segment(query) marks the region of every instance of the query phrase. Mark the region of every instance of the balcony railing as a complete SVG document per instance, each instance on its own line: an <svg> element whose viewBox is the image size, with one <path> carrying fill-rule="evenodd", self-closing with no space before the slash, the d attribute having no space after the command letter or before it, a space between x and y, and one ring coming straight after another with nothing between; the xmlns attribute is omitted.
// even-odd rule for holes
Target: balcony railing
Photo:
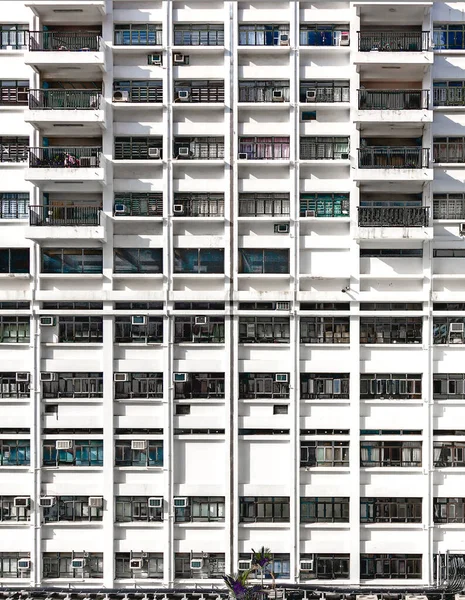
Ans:
<svg viewBox="0 0 465 600"><path fill-rule="evenodd" d="M100 108L101 100L101 92L94 90L59 90L51 89L47 90L35 89L31 89L29 96L29 109L34 110L48 109L51 110L55 109L60 110L91 110Z"/></svg>
<svg viewBox="0 0 465 600"><path fill-rule="evenodd" d="M266 137L260 138L251 138L241 137L239 140L239 159L258 160L276 160L283 159L288 160L290 156L290 146L289 137L271 138Z"/></svg>
<svg viewBox="0 0 465 600"><path fill-rule="evenodd" d="M411 31L397 32L386 30L384 31L362 31L358 32L359 42L359 51L364 52L376 52L380 51L387 52L419 52L428 50L430 43L430 31Z"/></svg>
<svg viewBox="0 0 465 600"><path fill-rule="evenodd" d="M74 52L99 51L101 47L101 37L96 31L67 32L51 31L29 31L29 51L61 51Z"/></svg>
<svg viewBox="0 0 465 600"><path fill-rule="evenodd" d="M429 220L429 207L358 207L359 227L427 227Z"/></svg>
<svg viewBox="0 0 465 600"><path fill-rule="evenodd" d="M429 164L429 149L416 147L388 146L376 146L359 148L359 168L368 169L385 169L389 168L410 169L415 169L428 168Z"/></svg>
<svg viewBox="0 0 465 600"><path fill-rule="evenodd" d="M411 110L428 109L429 103L429 90L375 90L359 89L359 110Z"/></svg>
<svg viewBox="0 0 465 600"><path fill-rule="evenodd" d="M173 151L173 158L177 159L200 160L207 160L224 159L224 141L217 141L213 138L179 138L174 140Z"/></svg>
<svg viewBox="0 0 465 600"><path fill-rule="evenodd" d="M189 217L220 217L224 216L224 198L219 199L204 197L206 198L192 199L174 199L174 216Z"/></svg>
<svg viewBox="0 0 465 600"><path fill-rule="evenodd" d="M80 147L43 147L29 148L29 166L32 168L92 168L100 166L101 147L88 147L82 146Z"/></svg>
<svg viewBox="0 0 465 600"><path fill-rule="evenodd" d="M349 138L342 138L339 140L327 140L311 137L307 138L303 137L300 140L300 160L349 160Z"/></svg>
<svg viewBox="0 0 465 600"><path fill-rule="evenodd" d="M31 205L29 215L31 226L65 226L88 225L99 225L100 222L101 208L93 206L55 206Z"/></svg>
<svg viewBox="0 0 465 600"><path fill-rule="evenodd" d="M461 106L465 105L465 87L433 87L433 102L434 106Z"/></svg>

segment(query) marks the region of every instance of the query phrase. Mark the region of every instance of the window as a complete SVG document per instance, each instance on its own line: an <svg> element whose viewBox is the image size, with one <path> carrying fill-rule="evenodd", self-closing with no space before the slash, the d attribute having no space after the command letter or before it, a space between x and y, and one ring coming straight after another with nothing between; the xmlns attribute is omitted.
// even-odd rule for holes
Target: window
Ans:
<svg viewBox="0 0 465 600"><path fill-rule="evenodd" d="M349 217L349 194L343 193L338 193L334 194L328 193L306 193L300 195L300 217Z"/></svg>
<svg viewBox="0 0 465 600"><path fill-rule="evenodd" d="M29 381L17 381L19 375L15 372L0 372L0 398L30 398L30 385ZM25 373L26 377L30 375L29 373Z"/></svg>
<svg viewBox="0 0 465 600"><path fill-rule="evenodd" d="M300 302L300 310L303 311L350 311L350 303L346 303L320 302Z"/></svg>
<svg viewBox="0 0 465 600"><path fill-rule="evenodd" d="M225 320L224 316L214 317L209 315L197 317L193 316L175 317L174 326L175 343L189 342L192 343L224 343L225 339Z"/></svg>
<svg viewBox="0 0 465 600"><path fill-rule="evenodd" d="M220 46L224 45L224 28L223 24L196 24L191 25L187 24L176 24L174 27L174 45L185 46L196 46L200 45L207 46Z"/></svg>
<svg viewBox="0 0 465 600"><path fill-rule="evenodd" d="M27 24L0 24L1 38L1 44L0 49L4 50L9 48L16 50L21 49L25 50L28 48L27 35L29 27Z"/></svg>
<svg viewBox="0 0 465 600"><path fill-rule="evenodd" d="M138 216L155 217L163 215L163 193L145 193L121 192L114 195L114 212L115 216Z"/></svg>
<svg viewBox="0 0 465 600"><path fill-rule="evenodd" d="M224 102L224 80L174 80L174 90L175 102L207 103ZM179 92L188 92L188 96L186 99L185 94L179 95Z"/></svg>
<svg viewBox="0 0 465 600"><path fill-rule="evenodd" d="M421 399L422 395L422 378L421 374L361 374L360 387L360 399Z"/></svg>
<svg viewBox="0 0 465 600"><path fill-rule="evenodd" d="M433 249L433 258L465 258L465 249Z"/></svg>
<svg viewBox="0 0 465 600"><path fill-rule="evenodd" d="M349 505L350 499L347 497L300 497L300 523L316 523L320 522L327 523L334 523L349 522Z"/></svg>
<svg viewBox="0 0 465 600"><path fill-rule="evenodd" d="M275 579L290 579L290 554L282 554L274 553L272 555L271 562L267 564L263 570L263 576L267 581L272 579L271 573L273 573ZM251 560L251 555L246 553L239 553L239 560ZM249 578L260 579L261 575L259 571L255 571L250 574Z"/></svg>
<svg viewBox="0 0 465 600"><path fill-rule="evenodd" d="M289 24L274 25L272 24L265 25L257 24L258 25L239 25L239 40L238 42L240 46L281 46L281 36L286 35L287 45L289 42Z"/></svg>
<svg viewBox="0 0 465 600"><path fill-rule="evenodd" d="M176 381L180 374L175 373L174 376L175 381L174 385L175 395L175 399L208 398L225 398L225 377L224 373L191 373L181 374L186 376L184 381Z"/></svg>
<svg viewBox="0 0 465 600"><path fill-rule="evenodd" d="M360 311L383 311L387 312L398 311L422 311L422 303L407 303L403 302L391 303L376 302L372 303L362 302L360 305Z"/></svg>
<svg viewBox="0 0 465 600"><path fill-rule="evenodd" d="M238 141L239 145L239 158L246 158L249 160L263 160L261 159L288 160L290 157L290 138L286 136L275 137L269 136L250 137L240 136Z"/></svg>
<svg viewBox="0 0 465 600"><path fill-rule="evenodd" d="M300 25L300 46L337 46L341 45L342 32L346 32L347 36L350 29L349 24L339 24L335 25L327 24L320 24L316 25Z"/></svg>
<svg viewBox="0 0 465 600"><path fill-rule="evenodd" d="M239 322L239 343L289 343L290 339L290 321L288 317L240 317Z"/></svg>
<svg viewBox="0 0 465 600"><path fill-rule="evenodd" d="M19 317L0 315L0 343L30 343L30 324L29 317Z"/></svg>
<svg viewBox="0 0 465 600"><path fill-rule="evenodd" d="M224 216L224 193L217 194L213 193L175 193L173 204L173 217L184 217L188 216L193 217L220 217Z"/></svg>
<svg viewBox="0 0 465 600"><path fill-rule="evenodd" d="M436 400L444 400L465 399L465 374L433 374L433 398Z"/></svg>
<svg viewBox="0 0 465 600"><path fill-rule="evenodd" d="M240 522L248 523L253 522L289 522L290 518L290 501L289 497L239 497L239 508Z"/></svg>
<svg viewBox="0 0 465 600"><path fill-rule="evenodd" d="M115 577L118 579L134 579L138 578L161 579L163 578L163 553L155 553L151 552L142 554L134 553L117 552L115 555ZM130 561L140 558L142 565L141 569L130 569Z"/></svg>
<svg viewBox="0 0 465 600"><path fill-rule="evenodd" d="M422 519L422 498L362 498L360 500L360 519L361 523L421 523Z"/></svg>
<svg viewBox="0 0 465 600"><path fill-rule="evenodd" d="M163 440L151 440L143 440L140 445L145 444L144 449L138 449L132 448L132 440L115 440L115 466L121 466L144 467L150 466L163 467Z"/></svg>
<svg viewBox="0 0 465 600"><path fill-rule="evenodd" d="M287 415L289 411L289 407L286 403L286 405L282 405L281 404L277 405L274 405L273 408L273 415Z"/></svg>
<svg viewBox="0 0 465 600"><path fill-rule="evenodd" d="M42 396L44 399L51 398L103 398L103 373L71 373L61 372L55 374L57 379L50 381L42 381Z"/></svg>
<svg viewBox="0 0 465 600"><path fill-rule="evenodd" d="M0 105L28 105L29 85L30 85L29 80L0 80Z"/></svg>
<svg viewBox="0 0 465 600"><path fill-rule="evenodd" d="M0 136L0 163L19 163L26 162L28 157L29 137Z"/></svg>
<svg viewBox="0 0 465 600"><path fill-rule="evenodd" d="M345 579L349 578L350 572L350 554L300 554L300 562L313 562L313 568L310 570L300 570L299 576L301 581L317 579Z"/></svg>
<svg viewBox="0 0 465 600"><path fill-rule="evenodd" d="M187 274L192 273L200 274L204 273L209 274L220 274L224 273L224 249L216 248L195 249L193 248L178 248L174 250L174 273L182 273Z"/></svg>
<svg viewBox="0 0 465 600"><path fill-rule="evenodd" d="M186 507L175 507L175 522L221 522L225 520L225 497L190 497Z"/></svg>
<svg viewBox="0 0 465 600"><path fill-rule="evenodd" d="M361 467L421 467L422 463L422 441L365 441L361 443Z"/></svg>
<svg viewBox="0 0 465 600"><path fill-rule="evenodd" d="M114 307L115 310L124 310L126 311L133 310L150 311L163 310L163 302L115 302Z"/></svg>
<svg viewBox="0 0 465 600"><path fill-rule="evenodd" d="M30 440L2 439L4 440L0 440L0 466L30 466Z"/></svg>
<svg viewBox="0 0 465 600"><path fill-rule="evenodd" d="M141 23L139 24L115 24L114 31L114 41L115 45L162 45L162 28L161 24L148 24Z"/></svg>
<svg viewBox="0 0 465 600"><path fill-rule="evenodd" d="M103 466L103 440L69 440L71 448L65 449L57 449L57 442L54 440L43 440L43 466L74 466L78 467L83 466L94 466L99 467Z"/></svg>
<svg viewBox="0 0 465 600"><path fill-rule="evenodd" d="M239 193L239 216L267 217L272 216L278 216L289 217L290 213L290 197L289 193Z"/></svg>
<svg viewBox="0 0 465 600"><path fill-rule="evenodd" d="M199 554L198 558L202 558L202 566L201 570L191 570L191 559L196 558L196 556L189 553L175 553L175 577L185 579L197 579L201 578L214 579L222 579L225 573L225 553L217 553Z"/></svg>
<svg viewBox="0 0 465 600"><path fill-rule="evenodd" d="M125 373L115 374L115 379L118 375L120 378L125 376L126 381L115 380L114 387L114 395L115 399L152 398L163 398L163 373L157 372L151 373Z"/></svg>
<svg viewBox="0 0 465 600"><path fill-rule="evenodd" d="M224 137L175 137L173 145L173 158L178 159L203 160L215 160L224 159L225 155L224 150Z"/></svg>
<svg viewBox="0 0 465 600"><path fill-rule="evenodd" d="M114 251L114 273L163 273L163 249L141 248L116 248Z"/></svg>
<svg viewBox="0 0 465 600"><path fill-rule="evenodd" d="M59 552L55 553L51 552L46 552L42 554L43 572L43 579L50 579L73 578L77 579L98 578L103 578L103 553L95 553L91 552L87 553L79 552ZM81 569L72 568L72 560L83 558L84 567Z"/></svg>
<svg viewBox="0 0 465 600"><path fill-rule="evenodd" d="M115 137L114 150L114 160L157 160L162 158L162 154L163 144L162 137L158 136L119 136ZM160 151L156 157L153 152L149 152L149 150L157 149Z"/></svg>
<svg viewBox="0 0 465 600"><path fill-rule="evenodd" d="M462 24L450 23L441 25L435 24L433 31L433 41L435 49L446 49L461 50L465 48L465 26Z"/></svg>
<svg viewBox="0 0 465 600"><path fill-rule="evenodd" d="M45 522L72 521L102 521L103 517L103 507L93 507L89 506L89 496L57 496L55 503L52 507L45 507L43 510L43 515Z"/></svg>
<svg viewBox="0 0 465 600"><path fill-rule="evenodd" d="M83 273L90 274L98 274L103 272L102 257L102 250L95 248L83 248L79 249L67 248L60 249L56 248L44 248L42 251L42 273L54 273L79 274Z"/></svg>
<svg viewBox="0 0 465 600"><path fill-rule="evenodd" d="M434 523L465 523L465 498L434 498L433 515L434 519Z"/></svg>
<svg viewBox="0 0 465 600"><path fill-rule="evenodd" d="M239 102L290 102L290 85L289 80L243 80L239 82Z"/></svg>
<svg viewBox="0 0 465 600"><path fill-rule="evenodd" d="M347 373L301 373L300 378L301 399L348 399L350 392L350 375Z"/></svg>
<svg viewBox="0 0 465 600"><path fill-rule="evenodd" d="M203 311L216 311L216 312L225 310L225 302L186 302L174 302L174 310L186 311L191 310L200 313Z"/></svg>
<svg viewBox="0 0 465 600"><path fill-rule="evenodd" d="M317 81L313 80L303 80L300 82L299 99L301 103L322 103L345 102L350 102L350 82L347 80L336 81L326 80Z"/></svg>
<svg viewBox="0 0 465 600"><path fill-rule="evenodd" d="M461 467L465 466L465 442L452 442L446 441L444 442L434 442L433 447L433 459L435 467Z"/></svg>
<svg viewBox="0 0 465 600"><path fill-rule="evenodd" d="M401 343L405 344L422 342L422 317L404 317L400 318L380 317L360 317L360 344L388 344Z"/></svg>
<svg viewBox="0 0 465 600"><path fill-rule="evenodd" d="M103 310L103 302L82 302L79 301L75 302L42 302L42 309L47 310L73 310L94 310L96 311Z"/></svg>
<svg viewBox="0 0 465 600"><path fill-rule="evenodd" d="M362 249L360 251L360 258L372 258L395 257L421 258L423 255L423 249L409 249L389 248L385 249L369 248Z"/></svg>
<svg viewBox="0 0 465 600"><path fill-rule="evenodd" d="M3 310L12 310L16 311L21 310L29 310L30 308L30 304L28 301L24 302L20 301L18 302L0 301L0 309Z"/></svg>
<svg viewBox="0 0 465 600"><path fill-rule="evenodd" d="M433 344L461 344L465 343L464 336L465 322L465 318L443 317L433 317Z"/></svg>
<svg viewBox="0 0 465 600"><path fill-rule="evenodd" d="M465 162L465 137L433 137L433 151L434 161L438 163L461 163Z"/></svg>
<svg viewBox="0 0 465 600"><path fill-rule="evenodd" d="M312 441L302 441L300 449L300 467L326 467L349 466L349 441L322 441L314 440Z"/></svg>
<svg viewBox="0 0 465 600"><path fill-rule="evenodd" d="M115 518L116 522L137 522L141 521L148 522L159 522L163 521L163 507L153 507L149 506L149 496L135 496L131 497L121 496L117 496L115 500Z"/></svg>
<svg viewBox="0 0 465 600"><path fill-rule="evenodd" d="M464 94L465 81L435 81L433 84L433 102L434 106L463 106L465 102L465 92Z"/></svg>
<svg viewBox="0 0 465 600"><path fill-rule="evenodd" d="M250 274L289 274L289 249L244 249L239 249L239 273Z"/></svg>
<svg viewBox="0 0 465 600"><path fill-rule="evenodd" d="M308 121L313 121L317 120L317 112L315 111L302 111L301 115L301 119L303 122Z"/></svg>
<svg viewBox="0 0 465 600"><path fill-rule="evenodd" d="M300 137L300 160L345 160L349 159L349 137L333 137L326 136L322 137Z"/></svg>
<svg viewBox="0 0 465 600"><path fill-rule="evenodd" d="M422 575L422 556L413 554L361 554L360 558L361 562L361 566L360 579L408 579L410 578L421 579Z"/></svg>
<svg viewBox="0 0 465 600"><path fill-rule="evenodd" d="M0 496L0 522L23 522L30 521L30 498L26 497L28 501L27 506L15 506L15 496Z"/></svg>
<svg viewBox="0 0 465 600"><path fill-rule="evenodd" d="M183 405L177 405L175 408L175 414L180 416L183 415L189 415L191 410L191 406L189 405L181 404Z"/></svg>
<svg viewBox="0 0 465 600"><path fill-rule="evenodd" d="M414 52L425 51L430 48L430 31L419 31L401 27L400 30L379 30L378 28L359 32L359 50L363 52L375 51L392 52Z"/></svg>
<svg viewBox="0 0 465 600"><path fill-rule="evenodd" d="M147 80L115 80L113 84L113 92L128 92L129 96L129 102L134 103L162 103L163 99L163 93L162 80Z"/></svg>
<svg viewBox="0 0 465 600"><path fill-rule="evenodd" d="M59 317L58 322L58 343L103 343L103 321L102 317L78 316L64 315Z"/></svg>
<svg viewBox="0 0 465 600"><path fill-rule="evenodd" d="M27 552L0 552L0 578L22 578L24 571L18 569L18 561L22 559L30 559L30 554Z"/></svg>
<svg viewBox="0 0 465 600"><path fill-rule="evenodd" d="M350 341L350 326L349 317L302 317L300 321L300 343L329 343L333 344L338 343L343 343L348 344Z"/></svg>
<svg viewBox="0 0 465 600"><path fill-rule="evenodd" d="M0 251L0 273L14 274L15 273L29 273L29 248L2 248Z"/></svg>
<svg viewBox="0 0 465 600"><path fill-rule="evenodd" d="M285 399L289 398L289 373L278 374L268 373L239 373L239 398L244 399L270 398L275 399Z"/></svg>
<svg viewBox="0 0 465 600"><path fill-rule="evenodd" d="M122 316L120 317L115 317L115 343L140 343L144 344L153 343L163 343L163 317L145 317L143 323L133 323L133 318L129 316L126 317Z"/></svg>

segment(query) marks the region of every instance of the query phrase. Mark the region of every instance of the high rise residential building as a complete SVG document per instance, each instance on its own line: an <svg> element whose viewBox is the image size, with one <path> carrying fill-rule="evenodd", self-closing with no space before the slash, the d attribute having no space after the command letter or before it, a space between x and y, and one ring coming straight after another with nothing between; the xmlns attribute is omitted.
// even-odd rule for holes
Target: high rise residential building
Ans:
<svg viewBox="0 0 465 600"><path fill-rule="evenodd" d="M0 585L7 588L120 589L223 587L222 575L249 568L252 548L269 547L277 584L418 588L442 583L464 554L465 496L465 2L310 0L0 0Z"/></svg>

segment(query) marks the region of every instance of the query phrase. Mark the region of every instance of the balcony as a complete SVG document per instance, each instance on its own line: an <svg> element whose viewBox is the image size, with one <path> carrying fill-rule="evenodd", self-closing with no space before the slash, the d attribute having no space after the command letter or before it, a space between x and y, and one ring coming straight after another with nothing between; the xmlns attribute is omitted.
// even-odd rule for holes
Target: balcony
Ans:
<svg viewBox="0 0 465 600"><path fill-rule="evenodd" d="M51 180L57 183L74 181L99 182L104 183L104 159L101 153L101 147L78 146L72 147L61 147L50 146L46 147L29 147L29 167L26 171L25 179L40 184Z"/></svg>
<svg viewBox="0 0 465 600"><path fill-rule="evenodd" d="M350 156L349 151L349 137L300 137L300 161L349 161Z"/></svg>
<svg viewBox="0 0 465 600"><path fill-rule="evenodd" d="M49 125L52 129L55 122L78 125L82 136L82 125L92 126L97 125L104 126L104 114L102 93L98 90L54 89L32 89L29 94L29 109L25 115L25 121L41 127Z"/></svg>
<svg viewBox="0 0 465 600"><path fill-rule="evenodd" d="M213 80L200 81L198 80L176 80L174 83L174 107L178 108L186 104L224 104L224 92L225 90L223 81Z"/></svg>
<svg viewBox="0 0 465 600"><path fill-rule="evenodd" d="M290 157L290 141L289 137L239 137L238 145L239 145L238 156L239 162L246 161L258 161L262 162L273 161L289 161Z"/></svg>
<svg viewBox="0 0 465 600"><path fill-rule="evenodd" d="M219 137L175 137L173 145L173 158L178 161L191 160L212 162L211 161L224 163L224 139Z"/></svg>
<svg viewBox="0 0 465 600"><path fill-rule="evenodd" d="M355 62L366 64L406 63L415 64L419 64L432 63L433 59L432 51L430 52L430 31L411 30L406 27L403 31L383 30L364 30L358 32L358 54L355 59ZM399 58L401 53L402 59Z"/></svg>
<svg viewBox="0 0 465 600"><path fill-rule="evenodd" d="M183 317L175 317L174 330L174 343L223 344L225 341L225 321L224 316L215 317L211 316L193 317L195 316L187 316Z"/></svg>
<svg viewBox="0 0 465 600"><path fill-rule="evenodd" d="M182 194L175 194L173 209L173 216L180 218L184 217L219 218L224 218L224 194Z"/></svg>
<svg viewBox="0 0 465 600"><path fill-rule="evenodd" d="M359 109L356 115L356 120L363 122L392 122L407 123L432 121L432 113L429 109L429 90L402 89L396 90L382 90L360 89L358 92Z"/></svg>
<svg viewBox="0 0 465 600"><path fill-rule="evenodd" d="M359 221L359 227L427 227L429 222L429 207L358 207Z"/></svg>
<svg viewBox="0 0 465 600"><path fill-rule="evenodd" d="M245 80L239 82L239 103L249 104L266 104L270 103L274 107L278 107L289 102L290 98L290 92L289 81L283 80L264 81L256 80Z"/></svg>
<svg viewBox="0 0 465 600"><path fill-rule="evenodd" d="M429 148L425 148L413 146L383 146L366 146L358 150L358 169L356 172L356 179L376 181L385 180L404 180L427 181L432 180L433 174L430 164L430 152Z"/></svg>
<svg viewBox="0 0 465 600"><path fill-rule="evenodd" d="M52 205L30 205L29 210L29 225L24 236L28 239L40 240L53 239L94 239L105 242L105 231L104 222L105 216L100 207L92 206L56 206Z"/></svg>

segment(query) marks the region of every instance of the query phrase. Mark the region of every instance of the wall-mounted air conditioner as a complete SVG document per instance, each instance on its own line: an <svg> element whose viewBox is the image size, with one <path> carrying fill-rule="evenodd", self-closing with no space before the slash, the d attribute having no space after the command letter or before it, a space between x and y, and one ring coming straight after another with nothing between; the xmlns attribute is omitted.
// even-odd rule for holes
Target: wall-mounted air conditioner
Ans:
<svg viewBox="0 0 465 600"><path fill-rule="evenodd" d="M147 317L142 315L133 315L131 318L131 325L146 325L147 321Z"/></svg>
<svg viewBox="0 0 465 600"><path fill-rule="evenodd" d="M17 372L15 378L16 382L25 382L25 383L30 381L30 373L22 372Z"/></svg>
<svg viewBox="0 0 465 600"><path fill-rule="evenodd" d="M179 100L188 100L190 95L189 91L187 90L180 90L177 95Z"/></svg>
<svg viewBox="0 0 465 600"><path fill-rule="evenodd" d="M73 559L71 562L71 568L75 570L82 569L83 569L86 563L86 562L84 558L81 558L77 559Z"/></svg>
<svg viewBox="0 0 465 600"><path fill-rule="evenodd" d="M239 160L247 160L248 158L248 154L246 153L241 153L241 151L238 155Z"/></svg>
<svg viewBox="0 0 465 600"><path fill-rule="evenodd" d="M301 559L299 565L300 571L305 572L309 572L313 571L314 566L314 562L313 559Z"/></svg>
<svg viewBox="0 0 465 600"><path fill-rule="evenodd" d="M306 101L309 102L315 102L317 97L317 90L315 89L310 89L306 90Z"/></svg>
<svg viewBox="0 0 465 600"><path fill-rule="evenodd" d="M174 204L173 209L173 213L176 214L183 214L184 212L184 206L181 204Z"/></svg>
<svg viewBox="0 0 465 600"><path fill-rule="evenodd" d="M131 443L131 449L134 450L145 450L147 446L147 441L145 440L132 440Z"/></svg>
<svg viewBox="0 0 465 600"><path fill-rule="evenodd" d="M287 373L278 373L280 374L275 374L274 379L275 382L283 382L287 383L289 379L289 377Z"/></svg>
<svg viewBox="0 0 465 600"><path fill-rule="evenodd" d="M56 497L52 496L41 496L39 500L39 506L44 508L48 508L54 506L56 502Z"/></svg>
<svg viewBox="0 0 465 600"><path fill-rule="evenodd" d="M190 562L190 566L191 570L201 570L203 567L203 559L201 558L192 558Z"/></svg>
<svg viewBox="0 0 465 600"><path fill-rule="evenodd" d="M57 379L57 375L56 373L48 372L43 372L41 373L40 374L40 381L45 382L56 381Z"/></svg>
<svg viewBox="0 0 465 600"><path fill-rule="evenodd" d="M30 498L28 497L15 497L13 503L14 507L18 508L22 507L26 508L30 506Z"/></svg>
<svg viewBox="0 0 465 600"><path fill-rule="evenodd" d="M173 504L174 508L184 508L188 506L188 497L175 497L173 500Z"/></svg>
<svg viewBox="0 0 465 600"><path fill-rule="evenodd" d="M71 440L56 440L56 449L59 450L69 450L73 448L73 441Z"/></svg>
<svg viewBox="0 0 465 600"><path fill-rule="evenodd" d="M207 317L205 316L196 316L194 320L195 325L203 325L207 324Z"/></svg>
<svg viewBox="0 0 465 600"><path fill-rule="evenodd" d="M185 62L185 55L184 55L180 53L174 53L173 56L173 60L174 64L184 64Z"/></svg>
<svg viewBox="0 0 465 600"><path fill-rule="evenodd" d="M273 102L274 101L282 101L284 97L283 92L282 90L273 90L272 95Z"/></svg>
<svg viewBox="0 0 465 600"><path fill-rule="evenodd" d="M187 373L173 373L173 382L178 383L187 381Z"/></svg>
<svg viewBox="0 0 465 600"><path fill-rule="evenodd" d="M115 91L113 94L113 101L116 102L129 102L129 92L127 91Z"/></svg>
<svg viewBox="0 0 465 600"><path fill-rule="evenodd" d="M55 317L51 316L41 316L39 320L41 326L43 327L47 327L54 326L55 324Z"/></svg>
<svg viewBox="0 0 465 600"><path fill-rule="evenodd" d="M115 204L114 209L114 213L117 214L123 214L125 213L127 209L125 205L123 204Z"/></svg>
<svg viewBox="0 0 465 600"><path fill-rule="evenodd" d="M275 224L274 227L274 233L286 234L289 233L290 229L290 228L289 224Z"/></svg>
<svg viewBox="0 0 465 600"><path fill-rule="evenodd" d="M124 382L128 381L128 374L126 373L115 372L114 375L114 382Z"/></svg>
<svg viewBox="0 0 465 600"><path fill-rule="evenodd" d="M162 54L151 54L153 55L148 55L148 64L151 65L161 65L162 63Z"/></svg>
<svg viewBox="0 0 465 600"><path fill-rule="evenodd" d="M279 38L279 42L281 46L288 46L290 42L289 35L287 34L280 34Z"/></svg>
<svg viewBox="0 0 465 600"><path fill-rule="evenodd" d="M103 497L99 496L90 496L88 499L88 506L91 508L102 508L103 506Z"/></svg>
<svg viewBox="0 0 465 600"><path fill-rule="evenodd" d="M181 147L179 148L178 149L178 155L179 157L183 157L185 158L190 156L190 149L187 147Z"/></svg>
<svg viewBox="0 0 465 600"><path fill-rule="evenodd" d="M31 561L28 559L18 559L17 566L18 570L21 571L29 571L31 567Z"/></svg>
<svg viewBox="0 0 465 600"><path fill-rule="evenodd" d="M130 569L133 570L141 570L143 566L143 559L139 558L137 559L130 559L129 566Z"/></svg>
<svg viewBox="0 0 465 600"><path fill-rule="evenodd" d="M252 561L250 560L239 560L238 563L238 571L246 571L250 570L252 565Z"/></svg>
<svg viewBox="0 0 465 600"><path fill-rule="evenodd" d="M148 148L147 153L149 158L158 159L161 157L161 149L159 148Z"/></svg>
<svg viewBox="0 0 465 600"><path fill-rule="evenodd" d="M162 508L163 506L163 498L161 497L149 497L148 500L148 507L151 508Z"/></svg>

